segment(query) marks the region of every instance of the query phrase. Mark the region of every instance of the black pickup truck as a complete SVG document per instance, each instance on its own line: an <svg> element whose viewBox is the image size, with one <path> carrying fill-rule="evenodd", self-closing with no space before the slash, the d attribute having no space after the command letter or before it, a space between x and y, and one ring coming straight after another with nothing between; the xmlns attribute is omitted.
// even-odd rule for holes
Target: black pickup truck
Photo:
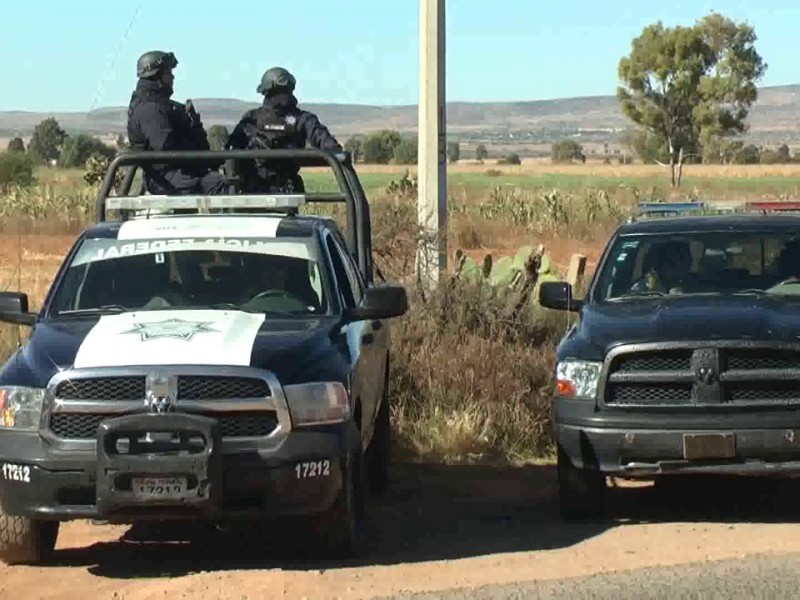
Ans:
<svg viewBox="0 0 800 600"><path fill-rule="evenodd" d="M408 310L405 287L373 282L369 205L348 156L312 150L260 150L215 152L143 152L123 154L112 161L97 200L97 222L78 236L56 275L38 313L30 313L25 293L0 292L0 320L32 327L30 338L0 368L0 559L9 564L44 560L54 548L61 521L95 519L116 524L191 519L217 524L290 515L309 516L322 536L310 542L340 555L358 552L364 539L365 489L380 492L387 486L389 462L389 320ZM339 185L339 193L254 195L239 194L232 178L230 194L206 197L129 194L136 170L148 163L231 160L291 160L303 167L329 167ZM343 233L332 218L299 214L304 203L337 201L346 205L347 225ZM118 169L131 166L119 195L109 195Z"/></svg>
<svg viewBox="0 0 800 600"><path fill-rule="evenodd" d="M674 475L730 474L760 476L790 476L800 474L800 214L755 212L747 214L685 216L633 220L619 226L608 242L583 298L576 298L567 282L541 283L539 300L547 308L577 312L578 319L558 344L552 405L552 431L556 442L561 508L565 517L598 517L603 511L607 476L650 479Z"/></svg>

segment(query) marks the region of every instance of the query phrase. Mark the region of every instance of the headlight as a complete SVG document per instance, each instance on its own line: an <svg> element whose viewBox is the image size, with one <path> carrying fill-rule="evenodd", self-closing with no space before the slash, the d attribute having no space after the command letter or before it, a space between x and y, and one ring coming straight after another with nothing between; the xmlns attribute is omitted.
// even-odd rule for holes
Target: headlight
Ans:
<svg viewBox="0 0 800 600"><path fill-rule="evenodd" d="M558 363L556 370L556 396L595 399L602 369L602 363L576 360L569 359Z"/></svg>
<svg viewBox="0 0 800 600"><path fill-rule="evenodd" d="M10 386L2 386L0 390L0 427L7 428L30 430L38 430L45 393L44 389L37 388Z"/></svg>
<svg viewBox="0 0 800 600"><path fill-rule="evenodd" d="M289 385L284 387L284 391L295 426L319 425L337 423L345 421L350 418L350 407L348 394L344 386L338 382L315 382L305 384Z"/></svg>

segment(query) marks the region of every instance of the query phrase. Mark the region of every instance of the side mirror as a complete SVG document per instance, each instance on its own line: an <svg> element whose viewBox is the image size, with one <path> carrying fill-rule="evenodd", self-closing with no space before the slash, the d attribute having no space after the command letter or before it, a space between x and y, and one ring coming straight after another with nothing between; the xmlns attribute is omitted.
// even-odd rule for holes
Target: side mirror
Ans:
<svg viewBox="0 0 800 600"><path fill-rule="evenodd" d="M23 325L31 325L36 321L37 315L29 312L29 306L27 294L18 292L0 292L0 321L8 323Z"/></svg>
<svg viewBox="0 0 800 600"><path fill-rule="evenodd" d="M360 304L349 312L348 317L353 320L386 319L401 316L408 311L408 299L405 287L394 284L383 284L366 288L365 293Z"/></svg>
<svg viewBox="0 0 800 600"><path fill-rule="evenodd" d="M583 301L574 299L572 293L572 287L569 283L563 282L542 282L539 287L539 302L542 307L558 310L566 310L576 312L583 306Z"/></svg>

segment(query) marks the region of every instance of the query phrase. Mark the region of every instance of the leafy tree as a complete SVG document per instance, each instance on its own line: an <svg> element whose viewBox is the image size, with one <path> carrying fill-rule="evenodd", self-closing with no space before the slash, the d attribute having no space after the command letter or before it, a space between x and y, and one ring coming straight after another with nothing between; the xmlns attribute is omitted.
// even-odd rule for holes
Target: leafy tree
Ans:
<svg viewBox="0 0 800 600"><path fill-rule="evenodd" d="M394 152L397 146L401 143L402 139L400 135L397 131L387 129L376 132L365 137L363 143L363 152L364 162L374 164L388 164L394 156Z"/></svg>
<svg viewBox="0 0 800 600"><path fill-rule="evenodd" d="M460 158L460 144L457 142L450 142L447 146L447 151L448 159L450 163L456 163Z"/></svg>
<svg viewBox="0 0 800 600"><path fill-rule="evenodd" d="M68 136L64 143L58 159L58 166L64 168L72 168L85 166L87 160L94 154L99 154L107 157L111 159L116 155L116 150L93 136L83 133L72 136Z"/></svg>
<svg viewBox="0 0 800 600"><path fill-rule="evenodd" d="M394 151L393 159L396 164L408 165L417 163L418 159L418 138L416 136L408 138L404 138L396 147Z"/></svg>
<svg viewBox="0 0 800 600"><path fill-rule="evenodd" d="M15 186L28 187L34 183L34 158L30 155L18 152L5 152L0 154L0 192L11 186Z"/></svg>
<svg viewBox="0 0 800 600"><path fill-rule="evenodd" d="M126 137L123 133L119 133L115 141L118 152L119 151L126 149L128 146L127 142Z"/></svg>
<svg viewBox="0 0 800 600"><path fill-rule="evenodd" d="M482 162L486 159L490 157L487 149L484 144L479 144L476 148L475 152L476 156L476 160Z"/></svg>
<svg viewBox="0 0 800 600"><path fill-rule="evenodd" d="M13 137L9 142L7 146L7 151L10 152L25 153L25 148L24 141L19 137Z"/></svg>
<svg viewBox="0 0 800 600"><path fill-rule="evenodd" d="M633 40L630 54L619 61L618 76L622 83L616 92L624 114L641 127L665 140L673 187L680 186L683 164L690 155L698 155L703 142L744 132L749 109L758 97L755 83L766 71L767 66L754 48L755 32L751 26L737 23L713 12L689 27L681 26L666 29L660 21L647 27Z"/></svg>
<svg viewBox="0 0 800 600"><path fill-rule="evenodd" d="M207 136L209 144L211 150L224 150L230 136L228 129L224 125L216 124L208 128Z"/></svg>
<svg viewBox="0 0 800 600"><path fill-rule="evenodd" d="M571 162L575 159L580 159L584 158L583 150L582 146L573 140L562 140L551 145L551 158L552 162L556 163Z"/></svg>
<svg viewBox="0 0 800 600"><path fill-rule="evenodd" d="M348 139L344 145L344 149L350 154L354 163L359 161L363 156L363 138L360 136L353 136Z"/></svg>
<svg viewBox="0 0 800 600"><path fill-rule="evenodd" d="M68 137L55 118L50 117L40 122L35 128L27 150L40 161L49 161L58 159L63 145Z"/></svg>

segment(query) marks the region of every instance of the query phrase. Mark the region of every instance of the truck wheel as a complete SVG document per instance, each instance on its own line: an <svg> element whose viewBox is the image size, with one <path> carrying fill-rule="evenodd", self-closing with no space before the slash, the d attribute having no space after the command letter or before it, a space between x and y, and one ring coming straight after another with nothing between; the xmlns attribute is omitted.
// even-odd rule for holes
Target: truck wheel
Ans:
<svg viewBox="0 0 800 600"><path fill-rule="evenodd" d="M365 540L366 490L364 456L363 452L359 451L349 455L344 475L344 485L332 506L324 513L315 519L315 528L320 535L322 553L332 558L351 558L361 554Z"/></svg>
<svg viewBox="0 0 800 600"><path fill-rule="evenodd" d="M559 490L559 506L562 517L568 519L575 519L592 518L602 516L604 512L606 486L605 477L602 472L592 470L575 468L569 457L559 443L558 447L557 466Z"/></svg>
<svg viewBox="0 0 800 600"><path fill-rule="evenodd" d="M0 560L9 565L24 563L39 563L50 558L55 548L60 525L59 521L48 521L8 515L0 510Z"/></svg>
<svg viewBox="0 0 800 600"><path fill-rule="evenodd" d="M385 386L381 406L377 415L374 434L369 447L366 453L367 457L368 481L370 492L377 495L385 493L389 485L389 473L391 458L391 435L389 401L388 381Z"/></svg>

